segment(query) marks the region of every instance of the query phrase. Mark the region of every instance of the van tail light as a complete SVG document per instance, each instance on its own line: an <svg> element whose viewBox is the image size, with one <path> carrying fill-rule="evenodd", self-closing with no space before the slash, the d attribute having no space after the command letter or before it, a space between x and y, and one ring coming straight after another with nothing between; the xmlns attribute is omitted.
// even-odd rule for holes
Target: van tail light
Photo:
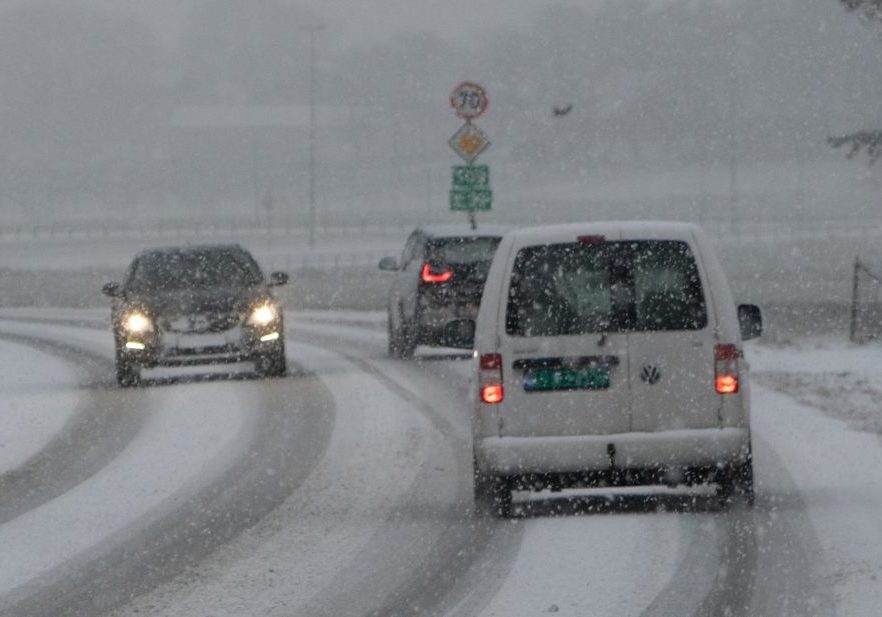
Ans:
<svg viewBox="0 0 882 617"><path fill-rule="evenodd" d="M429 263L425 263L421 275L422 281L426 283L443 283L449 281L453 276L453 272L450 270L444 270L436 271Z"/></svg>
<svg viewBox="0 0 882 617"><path fill-rule="evenodd" d="M721 344L715 346L714 352L715 366L715 384L716 392L720 394L733 394L739 392L739 359L742 355L741 351L736 345L730 344Z"/></svg>
<svg viewBox="0 0 882 617"><path fill-rule="evenodd" d="M502 380L502 358L500 353L489 353L480 355L480 366L479 377L480 397L482 402L490 404L497 404L502 402L504 398L504 390Z"/></svg>

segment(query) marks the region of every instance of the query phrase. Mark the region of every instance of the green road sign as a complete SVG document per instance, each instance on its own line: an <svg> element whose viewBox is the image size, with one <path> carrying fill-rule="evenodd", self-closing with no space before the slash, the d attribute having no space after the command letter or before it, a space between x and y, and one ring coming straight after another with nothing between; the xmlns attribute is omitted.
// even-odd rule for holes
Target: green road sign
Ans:
<svg viewBox="0 0 882 617"><path fill-rule="evenodd" d="M492 203L492 191L488 189L452 189L450 192L450 209L454 211L465 211L469 212L480 211L490 211Z"/></svg>
<svg viewBox="0 0 882 617"><path fill-rule="evenodd" d="M453 187L461 189L470 188L489 188L489 165L468 165L466 166L458 165L452 167L452 172Z"/></svg>

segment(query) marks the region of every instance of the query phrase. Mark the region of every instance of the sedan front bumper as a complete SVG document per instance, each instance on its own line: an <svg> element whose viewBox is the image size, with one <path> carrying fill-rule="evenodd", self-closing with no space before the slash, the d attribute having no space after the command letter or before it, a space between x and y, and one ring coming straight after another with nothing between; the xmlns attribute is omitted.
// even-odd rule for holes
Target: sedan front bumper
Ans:
<svg viewBox="0 0 882 617"><path fill-rule="evenodd" d="M149 368L160 366L184 366L233 363L256 360L263 356L279 351L283 343L281 323L273 327L253 328L241 326L217 333L165 332L152 333L149 337L123 337L120 350L129 362Z"/></svg>

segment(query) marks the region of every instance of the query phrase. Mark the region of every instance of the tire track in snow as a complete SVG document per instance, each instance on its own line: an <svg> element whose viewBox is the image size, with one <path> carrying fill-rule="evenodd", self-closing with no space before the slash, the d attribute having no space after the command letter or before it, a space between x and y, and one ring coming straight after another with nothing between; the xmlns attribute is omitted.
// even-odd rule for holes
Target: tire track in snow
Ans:
<svg viewBox="0 0 882 617"><path fill-rule="evenodd" d="M312 470L327 448L335 415L329 392L314 375L299 372L294 379L274 380L260 393L263 403L257 411L252 448L229 471L158 516L148 514L123 534L110 538L73 563L63 564L47 575L3 598L2 614L35 616L99 615L125 603L182 572L255 523L286 499ZM0 478L4 499L0 505L0 525L48 502L86 480L111 463L138 434L150 405L150 387L119 391L112 381L113 361L80 345L58 342L63 336L5 333L0 337L55 354L85 367L90 378L82 400L63 433L18 469ZM40 319L40 327L76 325L85 331L92 324L70 319ZM25 319L8 320L34 324Z"/></svg>
<svg viewBox="0 0 882 617"><path fill-rule="evenodd" d="M108 379L113 370L113 362L97 354L45 337L15 334L3 330L0 334L2 339L26 345L59 358L86 370L86 381L83 385L81 396L69 421L60 433L19 467L0 476L0 525L44 504L83 482L106 466L124 450L143 425L144 399L131 400L114 388Z"/></svg>
<svg viewBox="0 0 882 617"><path fill-rule="evenodd" d="M332 597L325 597L320 605L309 606L308 615L362 615L366 617L444 614L450 607L469 595L469 605L485 603L504 578L508 565L513 562L525 527L520 521L501 521L471 512L472 501L470 429L456 426L446 413L376 364L374 358L353 352L352 341L344 349L339 340L334 341L314 330L311 334L299 333L300 338L315 343L329 344L339 354L394 393L420 413L443 438L453 455L454 469L449 469L450 455L443 456L436 447L430 461L410 485L407 502L402 501L408 517L419 519L428 517L442 522L434 537L390 557L387 546L408 537L399 520L390 520L358 558L349 572L343 571L338 579L357 583ZM356 573L361 564L375 562L385 550L383 569L398 573L396 584L378 595L378 589L370 587L370 579ZM437 470L441 467L446 478L455 478L455 496L431 511L421 504L432 503L437 507L438 501L430 493L438 483ZM497 581L476 594L472 577L478 572ZM372 345L357 345L370 354L376 350Z"/></svg>
<svg viewBox="0 0 882 617"><path fill-rule="evenodd" d="M27 615L35 617L94 616L108 612L195 566L214 551L260 520L285 500L308 475L324 453L334 421L334 412L327 392L313 375L302 374L292 378L261 382L240 382L243 388L253 387L261 403L256 407L248 444L242 444L242 455L218 476L165 503L158 511L147 513L82 556L58 567L40 579L10 594L3 609L11 615Z"/></svg>

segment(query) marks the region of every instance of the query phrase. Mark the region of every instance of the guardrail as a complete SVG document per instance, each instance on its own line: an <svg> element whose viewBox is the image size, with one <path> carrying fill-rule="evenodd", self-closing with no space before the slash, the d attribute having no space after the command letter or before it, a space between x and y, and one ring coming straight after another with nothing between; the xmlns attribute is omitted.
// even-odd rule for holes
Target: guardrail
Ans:
<svg viewBox="0 0 882 617"><path fill-rule="evenodd" d="M225 238L242 236L295 237L307 237L308 231L305 227L289 224L283 221L256 223L251 220L224 220L207 222L197 221L166 221L124 224L88 223L0 227L0 242L41 239L161 238ZM842 221L748 223L706 222L702 225L710 234L722 240L733 237L741 239L807 238L853 238L882 237L882 221ZM391 222L369 221L365 219L353 224L321 224L316 227L317 234L327 236L359 234L390 236L405 236L417 223L401 221Z"/></svg>
<svg viewBox="0 0 882 617"><path fill-rule="evenodd" d="M287 225L283 222L269 225L243 221L199 222L183 221L120 225L94 224L17 226L0 228L0 241L24 241L40 239L74 239L131 238L186 238L190 237L215 238L239 237L244 234L251 236L273 236L308 237L308 230L304 227ZM320 235L350 234L354 232L371 235L384 235L407 234L415 225L402 223L381 223L365 221L354 225L318 225L316 231Z"/></svg>

